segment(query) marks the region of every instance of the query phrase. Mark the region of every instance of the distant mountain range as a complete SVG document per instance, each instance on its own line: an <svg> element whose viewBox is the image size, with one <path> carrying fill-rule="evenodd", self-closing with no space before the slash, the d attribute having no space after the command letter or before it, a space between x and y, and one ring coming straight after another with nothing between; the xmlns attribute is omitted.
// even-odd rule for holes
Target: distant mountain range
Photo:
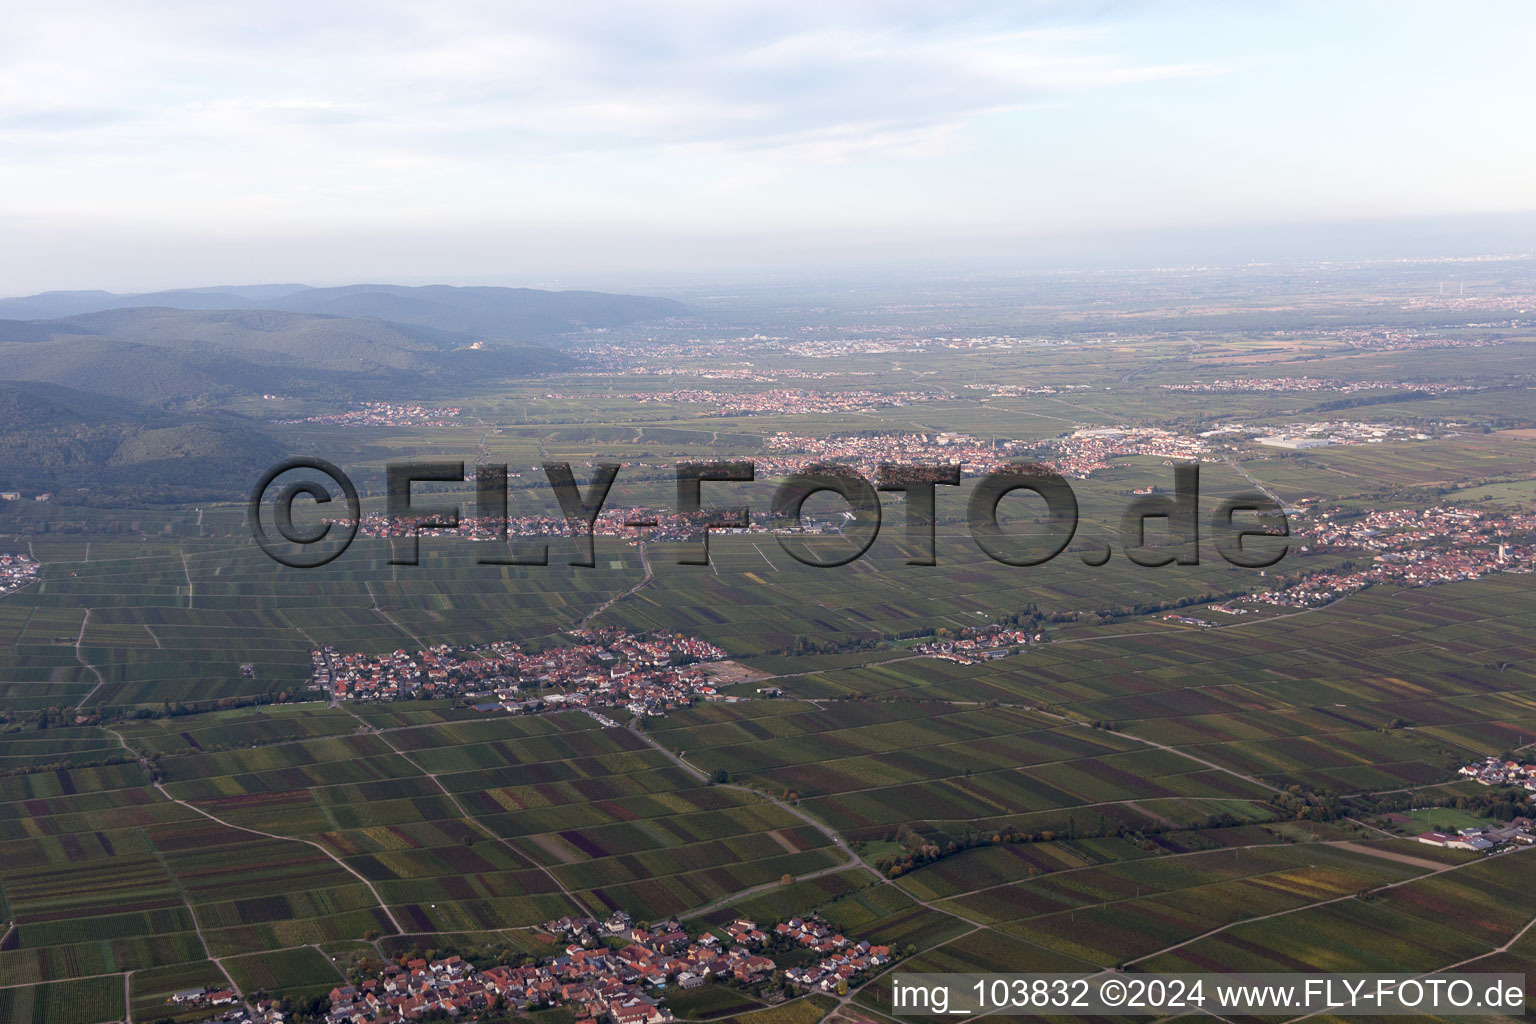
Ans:
<svg viewBox="0 0 1536 1024"><path fill-rule="evenodd" d="M323 289L290 285L191 290L126 296L103 292L57 292L0 302L0 380L45 382L149 404L173 404L268 392L299 396L320 394L371 397L409 393L413 387L449 376L494 378L560 370L572 365L557 343L572 332L687 314L685 308L671 300L590 292L545 292L526 289L361 285Z"/></svg>
<svg viewBox="0 0 1536 1024"><path fill-rule="evenodd" d="M123 308L158 307L186 310L274 310L295 313L371 318L466 335L485 341L551 342L582 328L612 328L635 322L687 315L687 308L670 299L581 291L556 292L522 288L429 286L416 287L363 284L328 288L287 285L238 286L128 294L93 291L50 292L27 297L0 300L0 319L27 320L58 319Z"/></svg>

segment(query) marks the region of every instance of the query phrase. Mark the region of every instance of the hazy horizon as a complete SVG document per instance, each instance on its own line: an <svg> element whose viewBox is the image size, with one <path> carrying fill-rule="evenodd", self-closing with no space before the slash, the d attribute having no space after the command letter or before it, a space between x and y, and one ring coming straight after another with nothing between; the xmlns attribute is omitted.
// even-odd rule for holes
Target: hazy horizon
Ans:
<svg viewBox="0 0 1536 1024"><path fill-rule="evenodd" d="M0 260L0 292L16 295L52 289L152 290L200 280L447 281L623 287L627 281L877 265L1032 266L1249 258L1423 255L1430 240L1459 252L1531 248L1536 138L1522 128L1536 84L1536 9L1506 2L1453 13L1433 4L1295 5L988 3L939 14L920 4L599 7L573 12L474 4L440 7L275 4L256 12L167 2L133 9L83 0L16 12L0 50L12 57L0 100L0 140L7 148L0 216L9 244ZM1460 217L1474 228L1446 233L1443 223Z"/></svg>
<svg viewBox="0 0 1536 1024"><path fill-rule="evenodd" d="M99 291L134 294L173 290L284 284L324 287L366 283L409 285L501 286L561 290L688 289L735 282L847 281L1142 269L1203 265L1232 267L1251 263L1452 259L1480 256L1531 256L1536 253L1536 211L1505 214L1278 225L1270 224L1049 236L956 238L892 241L883 234L843 239L808 248L802 239L780 234L752 248L752 258L733 263L707 259L713 244L680 238L662 246L640 237L600 250L611 262L586 261L579 236L560 249L545 249L530 258L487 252L494 239L443 239L429 249L428 265L401 263L365 242L332 240L333 245L357 246L355 257L344 262L313 251L319 240L246 245L230 260L215 250L198 259L186 249L187 261L202 269L137 268L108 248L66 270L6 274L1 299L54 291Z"/></svg>

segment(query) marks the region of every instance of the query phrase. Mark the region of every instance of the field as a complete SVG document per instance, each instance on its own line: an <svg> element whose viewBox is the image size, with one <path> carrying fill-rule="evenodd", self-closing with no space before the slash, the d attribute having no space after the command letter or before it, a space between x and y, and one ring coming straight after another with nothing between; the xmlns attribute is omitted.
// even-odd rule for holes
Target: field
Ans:
<svg viewBox="0 0 1536 1024"><path fill-rule="evenodd" d="M1415 811L1408 816L1425 831L1438 830L1448 830L1453 831L1463 828L1486 827L1492 823L1487 820L1478 818L1451 807L1435 807Z"/></svg>

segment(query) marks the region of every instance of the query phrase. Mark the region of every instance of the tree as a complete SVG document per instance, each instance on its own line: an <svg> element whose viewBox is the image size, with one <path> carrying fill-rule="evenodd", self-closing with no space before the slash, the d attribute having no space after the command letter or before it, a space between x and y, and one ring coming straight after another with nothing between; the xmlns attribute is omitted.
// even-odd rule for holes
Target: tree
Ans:
<svg viewBox="0 0 1536 1024"><path fill-rule="evenodd" d="M712 784L725 784L729 782L730 775L724 768L720 768L713 771L710 777Z"/></svg>

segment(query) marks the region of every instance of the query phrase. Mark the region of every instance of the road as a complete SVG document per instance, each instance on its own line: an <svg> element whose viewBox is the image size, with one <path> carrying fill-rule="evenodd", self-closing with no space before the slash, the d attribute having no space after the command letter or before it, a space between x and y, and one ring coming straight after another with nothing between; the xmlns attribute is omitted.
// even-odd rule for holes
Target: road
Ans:
<svg viewBox="0 0 1536 1024"><path fill-rule="evenodd" d="M1279 506L1284 507L1285 503L1268 487L1256 478L1241 464L1234 460L1231 456L1227 454L1224 458L1227 464L1246 479L1250 483Z"/></svg>
<svg viewBox="0 0 1536 1024"><path fill-rule="evenodd" d="M641 580L628 589L608 599L590 611L578 621L575 628L584 630L592 620L607 610L619 601L637 592L651 581L654 575L645 547L645 542L642 538L638 543L639 553L644 571Z"/></svg>

